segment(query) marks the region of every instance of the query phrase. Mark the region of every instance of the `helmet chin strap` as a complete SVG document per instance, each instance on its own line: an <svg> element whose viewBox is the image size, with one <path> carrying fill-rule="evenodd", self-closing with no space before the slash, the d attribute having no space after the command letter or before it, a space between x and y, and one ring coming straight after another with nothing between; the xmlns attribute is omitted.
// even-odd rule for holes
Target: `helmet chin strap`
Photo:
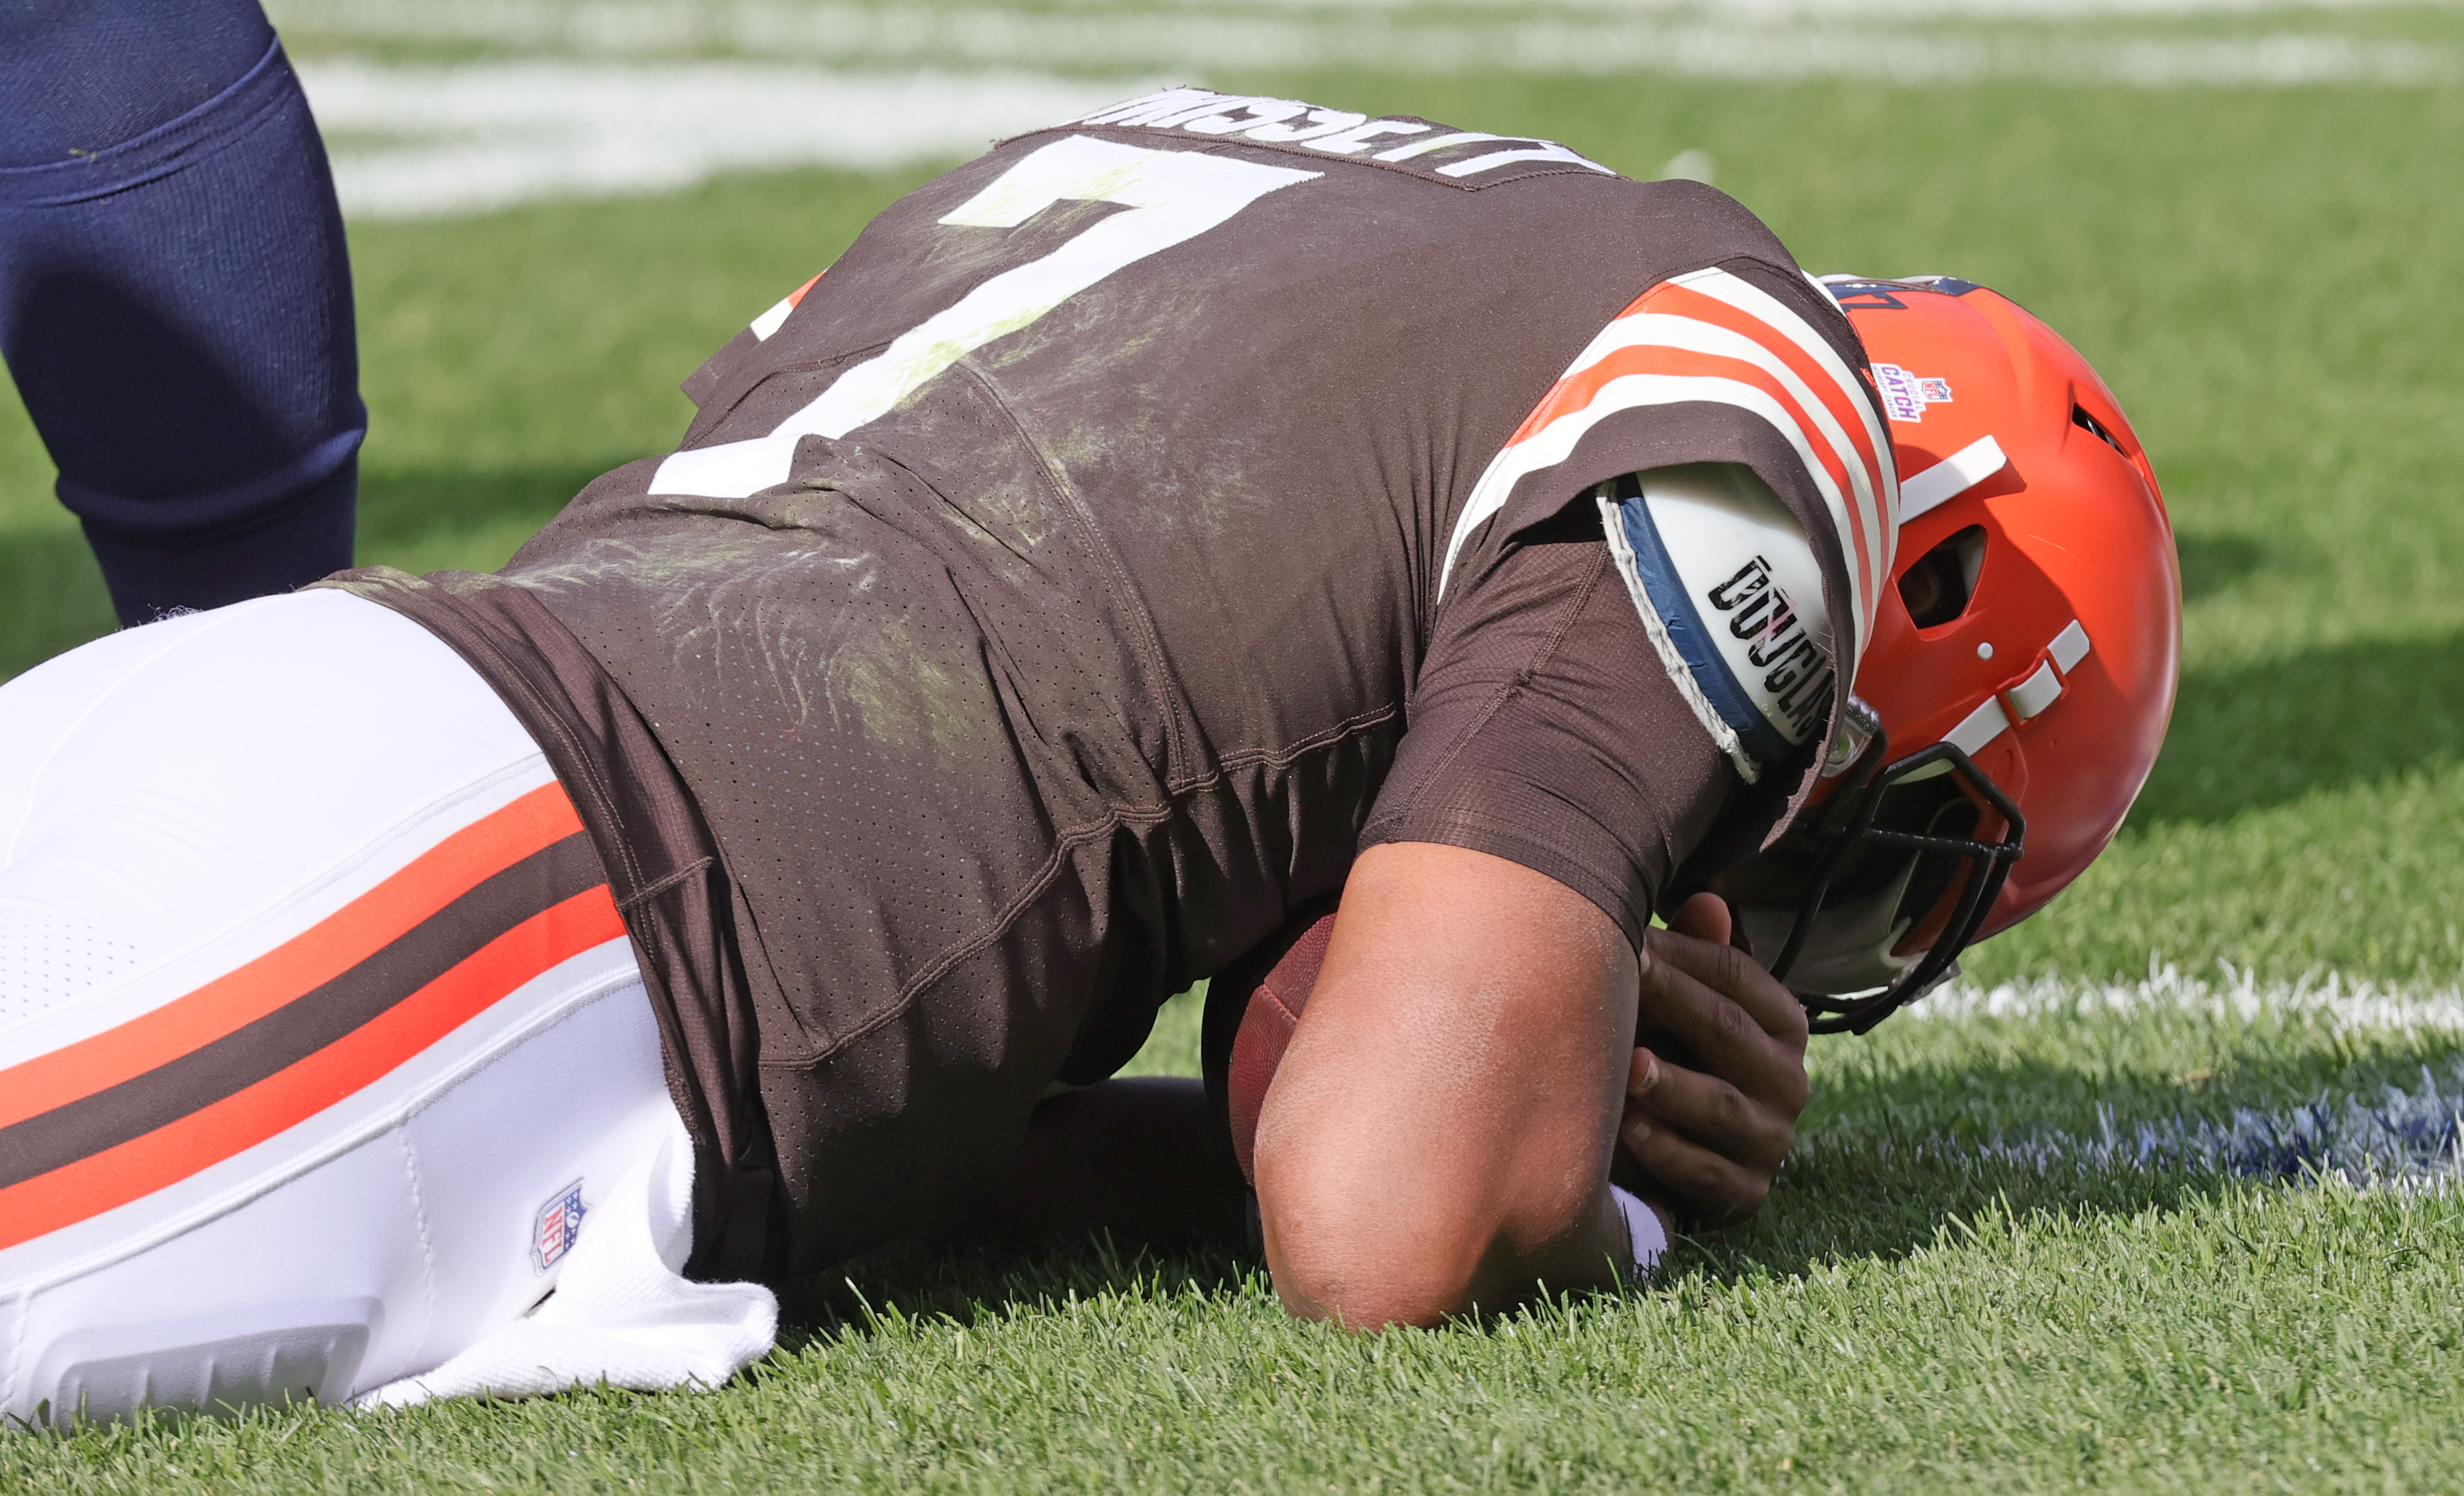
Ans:
<svg viewBox="0 0 2464 1496"><path fill-rule="evenodd" d="M1796 993L1809 1014L1812 1033L1864 1032L1952 974L1957 958L1984 924L2013 863L2021 856L2026 823L2016 804L1952 741L1938 742L1896 761L1888 761L1888 737L1876 722L1870 739L1814 835L1831 843L1796 912L1789 935L1770 969L1783 982L1803 954L1833 883L1851 853L1866 841L1907 850L1912 860L1929 851L1957 855L1967 869L1953 913L1941 935L1913 965L1877 991L1844 997ZM1926 774L1948 772L2005 819L2005 830L1997 842L1883 828L1874 823L1890 787Z"/></svg>
<svg viewBox="0 0 2464 1496"><path fill-rule="evenodd" d="M1831 842L1771 971L1784 981L1804 955L1836 876L1861 843L1907 847L1911 863L1927 851L1955 855L1968 869L1955 908L1941 935L1912 965L1875 989L1851 997L1797 993L1810 1015L1813 1033L1864 1032L1955 972L1957 958L1980 930L2022 849L2025 821L2015 803L1970 758L2002 733L2041 714L2063 693L2069 675L2093 648L2082 625L2075 618L2045 647L2033 673L1988 697L1941 741L1896 761L1888 761L1888 737L1875 713L1852 696L1842 739L1861 744L1852 762L1829 772L1848 777L1813 835ZM1946 772L2006 819L2006 832L1995 842L1876 827L1874 822L1892 785Z"/></svg>

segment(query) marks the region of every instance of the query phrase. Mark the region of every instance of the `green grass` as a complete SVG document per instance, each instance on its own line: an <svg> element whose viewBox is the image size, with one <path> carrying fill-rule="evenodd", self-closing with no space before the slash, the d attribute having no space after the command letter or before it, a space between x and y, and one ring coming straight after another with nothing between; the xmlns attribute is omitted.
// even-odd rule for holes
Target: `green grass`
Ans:
<svg viewBox="0 0 2464 1496"><path fill-rule="evenodd" d="M889 1255L790 1296L791 1333L774 1359L717 1396L596 1393L512 1405L454 1404L381 1416L313 1412L0 1441L0 1479L44 1489L572 1490L890 1487L949 1490L1235 1489L1899 1490L1977 1481L1996 1489L2439 1489L2464 1478L2451 1428L2464 1408L2454 1264L2464 1256L2464 1201L2449 1194L2251 1185L2178 1169L2041 1171L1981 1164L1942 1143L2040 1123L2086 1123L2099 1102L2129 1121L2202 1115L2397 1077L2459 1046L2286 1022L2221 1023L2177 1016L2104 1023L1904 1023L1820 1051L1821 1097L1811 1141L1756 1224L1686 1246L1661 1288L1619 1298L1582 1298L1480 1326L1364 1340L1287 1320L1251 1266L1212 1253L1125 1261L1097 1248L1006 1265L961 1257ZM1170 1014L1152 1059L1170 1069L1190 1060L1195 1029L1186 1003Z"/></svg>
<svg viewBox="0 0 2464 1496"><path fill-rule="evenodd" d="M2066 1220L1988 1217L1896 1256L1776 1277L1692 1278L1652 1298L1571 1303L1474 1332L1361 1341L1288 1326L1255 1280L1226 1280L1209 1264L1027 1269L997 1283L957 1271L916 1286L953 1313L847 1312L723 1397L584 1396L510 1408L454 1407L417 1417L273 1419L170 1439L135 1435L91 1440L95 1465L133 1454L206 1487L249 1484L270 1463L333 1488L451 1490L623 1490L682 1469L699 1490L914 1486L949 1490L1198 1489L1906 1490L1990 1479L1992 1489L2419 1488L2454 1479L2448 1429L2459 1409L2450 1260L2464 1236L2453 1204L2322 1194L2287 1198L2227 1191L2160 1213ZM2196 1322L2150 1320L2146 1301L2196 1300L2215 1312ZM2297 1278L2348 1311L2333 1321L2280 1286ZM1036 1303L982 1302L987 1285Z"/></svg>
<svg viewBox="0 0 2464 1496"><path fill-rule="evenodd" d="M369 1416L317 1412L0 1441L0 1488L81 1489L1357 1488L2049 1489L2425 1489L2464 1485L2457 1264L2464 1261L2464 1203L2447 1193L2234 1181L2183 1166L2025 1168L1973 1151L1993 1138L2229 1116L2402 1085L2464 1057L2454 1032L2158 1012L2135 1017L1895 1021L1866 1039L1820 1043L1805 1143L1762 1218L1683 1248L1663 1288L1433 1333L1357 1340L1284 1320L1249 1265L1212 1254L1131 1261L1086 1249L1018 1264L893 1254L797 1293L780 1355L715 1397L603 1395ZM2451 891L2464 887L2464 515L2453 495L2464 416L2464 196L2454 190L2464 103L2457 90L2167 91L1359 77L1216 80L1557 137L1640 173L1691 146L1817 271L1956 272L2007 289L2067 333L2108 375L2154 454L2180 533L2189 595L2182 704L2157 774L2112 851L2068 895L1969 963L1977 978L2125 979L2163 961L2452 987L2464 971ZM725 183L684 195L355 233L369 405L363 559L421 568L495 564L590 474L670 445L688 413L673 383L913 180L808 173ZM49 470L13 407L0 413L0 674L108 627L98 579L48 494ZM1142 1067L1187 1072L1194 1057L1194 1004L1169 1009ZM2453 11L2350 21L2452 38Z"/></svg>

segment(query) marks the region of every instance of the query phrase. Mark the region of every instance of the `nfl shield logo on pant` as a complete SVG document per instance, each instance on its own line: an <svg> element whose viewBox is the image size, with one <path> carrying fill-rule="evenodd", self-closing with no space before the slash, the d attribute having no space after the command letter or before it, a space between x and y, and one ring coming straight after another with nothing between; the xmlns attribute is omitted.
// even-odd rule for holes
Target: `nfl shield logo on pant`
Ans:
<svg viewBox="0 0 2464 1496"><path fill-rule="evenodd" d="M535 1271L543 1274L565 1255L577 1239L585 1210L582 1196L583 1180L577 1179L561 1189L542 1205L535 1216L530 1253Z"/></svg>

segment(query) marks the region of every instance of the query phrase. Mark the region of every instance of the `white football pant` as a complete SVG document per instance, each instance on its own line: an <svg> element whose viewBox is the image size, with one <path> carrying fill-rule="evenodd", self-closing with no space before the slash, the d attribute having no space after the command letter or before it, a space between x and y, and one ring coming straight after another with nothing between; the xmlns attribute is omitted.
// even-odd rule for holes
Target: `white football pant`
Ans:
<svg viewBox="0 0 2464 1496"><path fill-rule="evenodd" d="M426 630L377 605L330 589L253 602L119 632L0 686L0 1415L32 1422L120 1414L141 1404L193 1407L476 1391L532 1392L602 1377L639 1387L718 1381L767 1348L776 1306L760 1288L688 1285L674 1275L690 1243L691 1153L665 1085L659 1041L633 956L593 849L538 747L482 680ZM663 1340L626 1340L628 1306L665 1295Z"/></svg>

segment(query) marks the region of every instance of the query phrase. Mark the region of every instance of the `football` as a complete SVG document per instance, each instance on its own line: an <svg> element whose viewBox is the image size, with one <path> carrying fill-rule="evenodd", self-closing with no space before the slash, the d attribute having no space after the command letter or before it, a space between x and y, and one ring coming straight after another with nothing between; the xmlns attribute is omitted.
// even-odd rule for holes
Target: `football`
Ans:
<svg viewBox="0 0 2464 1496"><path fill-rule="evenodd" d="M1334 922L1332 899L1306 906L1267 939L1211 979L1205 1014L1206 1075L1219 1113L1224 1117L1243 1177L1255 1186L1254 1140L1265 1096L1324 964Z"/></svg>

